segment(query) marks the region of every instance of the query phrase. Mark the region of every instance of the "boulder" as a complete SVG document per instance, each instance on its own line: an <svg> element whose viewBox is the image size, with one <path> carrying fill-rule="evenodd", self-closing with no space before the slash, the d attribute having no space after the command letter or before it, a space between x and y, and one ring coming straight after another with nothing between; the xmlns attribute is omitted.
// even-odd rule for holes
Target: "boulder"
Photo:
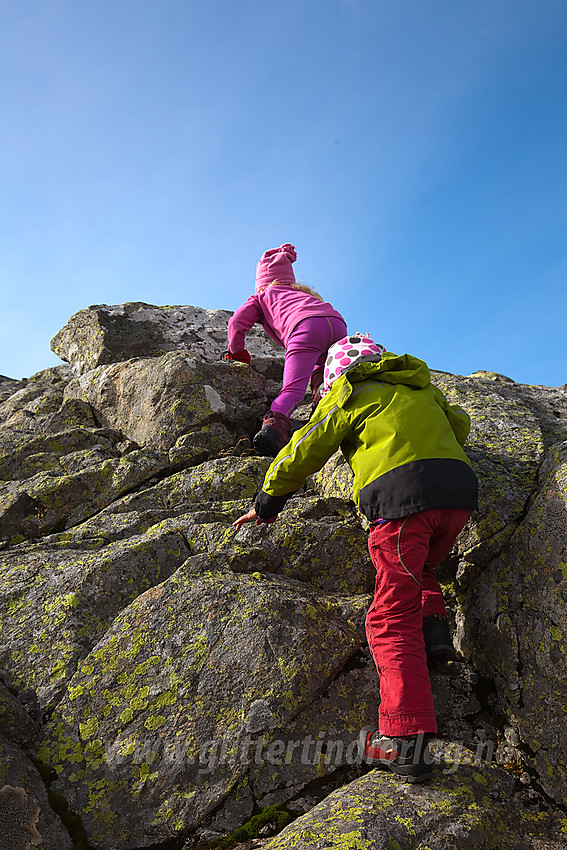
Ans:
<svg viewBox="0 0 567 850"><path fill-rule="evenodd" d="M0 375L0 404L6 400L11 395L26 385L26 380L19 380L10 378L6 376Z"/></svg>
<svg viewBox="0 0 567 850"><path fill-rule="evenodd" d="M73 850L73 841L61 820L51 807L45 785L39 772L27 755L13 742L0 735L0 850L30 850L39 846L43 850Z"/></svg>
<svg viewBox="0 0 567 850"><path fill-rule="evenodd" d="M59 409L62 401L64 387L73 375L68 365L61 365L37 373L27 380L19 382L19 388L15 389L12 383L9 392L3 398L0 394L0 424L4 424L15 415L22 419L27 414L26 420L31 424L39 417L45 416ZM12 419L12 428L15 423Z"/></svg>
<svg viewBox="0 0 567 850"><path fill-rule="evenodd" d="M34 712L35 717L29 712L18 697L18 692L13 686L5 671L0 670L0 725L5 735L18 745L29 748L35 745L40 727L39 718L39 712Z"/></svg>
<svg viewBox="0 0 567 850"><path fill-rule="evenodd" d="M121 305L94 305L75 314L63 329L58 332L51 342L52 351L71 365L75 374L80 375L102 365L116 363L134 358L159 356L172 351L183 351L190 354L201 362L216 362L227 349L227 327L231 312L223 310L209 310L188 306L157 306L139 302L132 302ZM254 360L254 367L268 378L280 380L284 353L257 325L247 333L246 345Z"/></svg>
<svg viewBox="0 0 567 850"><path fill-rule="evenodd" d="M108 366L100 366L70 382L65 391L65 399L79 399L92 407L99 422L122 432L125 436L141 445L164 451L180 446L179 439L200 437L203 430L217 423L225 426L214 449L218 452L232 439L236 444L241 438L255 434L267 404L263 379L247 365L234 362L205 363L189 354L173 352L159 357L134 359Z"/></svg>
<svg viewBox="0 0 567 850"><path fill-rule="evenodd" d="M148 847L199 824L206 815L217 808L237 785L243 802L240 814L252 811L252 794L245 790L248 767L258 751L267 751L266 758L281 756L281 737L291 722L327 688L362 642L357 631L339 617L333 600L322 601L309 586L269 574L233 575L222 558L198 555L191 558L168 580L138 597L121 615L79 666L45 730L39 757L53 767L59 777L54 787L66 795L96 847L111 850L119 835L121 846Z"/></svg>
<svg viewBox="0 0 567 850"><path fill-rule="evenodd" d="M369 594L374 587L374 570L368 554L367 537L359 517L349 504L338 498L322 498L309 489L292 498L276 524L272 528L244 526L238 533L231 526L232 521L249 509L253 496L260 488L270 459L251 457L235 457L231 455L202 463L168 476L155 484L118 499L90 520L58 536L52 535L53 542L66 540L66 545L93 538L106 542L144 532L153 527L180 531L193 553L225 553L234 572L268 572L308 581L327 592Z"/></svg>
<svg viewBox="0 0 567 850"><path fill-rule="evenodd" d="M0 665L6 669L17 687L33 689L42 707L49 709L59 698L78 663L105 633L116 615L134 599L172 574L190 553L183 538L177 531L156 529L147 533L111 543L106 546L85 543L81 549L49 542L42 545L25 545L12 547L0 554Z"/></svg>
<svg viewBox="0 0 567 850"><path fill-rule="evenodd" d="M22 481L42 472L49 473L58 467L62 474L72 461L75 467L82 462L87 453L96 450L102 458L118 457L121 453L114 447L121 437L107 429L98 429L93 419L90 427L79 427L62 430L47 434L31 434L27 431L9 431L5 433L0 432L0 442L2 446L2 455L0 459L0 481Z"/></svg>
<svg viewBox="0 0 567 850"><path fill-rule="evenodd" d="M559 812L551 812L535 799L528 807L515 787L514 779L497 765L480 763L473 752L439 741L433 751L439 763L434 780L427 786L405 785L391 775L375 770L333 792L306 814L295 820L274 838L263 845L264 850L286 850L292 846L306 850L342 850L347 847L377 850L402 850L460 848L483 850L494 847L504 850L527 848L555 850L565 847L564 820Z"/></svg>
<svg viewBox="0 0 567 850"><path fill-rule="evenodd" d="M527 762L537 773L546 792L560 804L567 804L567 441L551 447L541 468L539 488L505 552L496 558L476 581L466 588L459 620L459 640L462 649L482 674L492 679L496 688L495 707L506 717L513 728L516 742L523 750Z"/></svg>
<svg viewBox="0 0 567 850"><path fill-rule="evenodd" d="M260 487L269 464L269 459L254 457L236 457L230 454L155 479L114 500L94 516L60 534L51 535L48 539L51 547L64 548L103 547L114 541L126 539L147 533L153 528L178 530L187 537L188 529L194 537L196 528L206 524L222 526L222 531L226 539L234 538L235 532L229 523L250 506L253 496Z"/></svg>
<svg viewBox="0 0 567 850"><path fill-rule="evenodd" d="M85 452L66 454L60 459L54 454L48 471L39 472L28 478L0 484L0 538L17 544L27 538L34 538L73 526L94 515L114 499L126 493L169 468L169 460L167 455L142 449L117 458L109 446L100 444Z"/></svg>

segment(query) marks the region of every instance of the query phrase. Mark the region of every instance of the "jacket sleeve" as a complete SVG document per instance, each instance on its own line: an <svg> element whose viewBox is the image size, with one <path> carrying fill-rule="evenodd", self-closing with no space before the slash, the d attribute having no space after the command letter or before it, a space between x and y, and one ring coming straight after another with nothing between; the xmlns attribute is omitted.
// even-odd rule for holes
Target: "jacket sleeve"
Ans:
<svg viewBox="0 0 567 850"><path fill-rule="evenodd" d="M464 446L470 431L471 424L469 415L458 405L451 405L441 391L435 388L438 395L438 400L460 445Z"/></svg>
<svg viewBox="0 0 567 850"><path fill-rule="evenodd" d="M245 339L246 333L255 323L260 322L263 318L263 314L257 300L256 296L252 294L242 306L237 309L228 321L228 347L230 352L234 353L242 351L245 347Z"/></svg>
<svg viewBox="0 0 567 850"><path fill-rule="evenodd" d="M294 433L289 443L283 447L268 469L261 491L256 497L254 506L257 514L261 519L268 519L280 512L288 498L303 486L306 477L318 471L335 452L348 433L349 425L345 413L338 405L324 406L320 403L317 412L304 427Z"/></svg>

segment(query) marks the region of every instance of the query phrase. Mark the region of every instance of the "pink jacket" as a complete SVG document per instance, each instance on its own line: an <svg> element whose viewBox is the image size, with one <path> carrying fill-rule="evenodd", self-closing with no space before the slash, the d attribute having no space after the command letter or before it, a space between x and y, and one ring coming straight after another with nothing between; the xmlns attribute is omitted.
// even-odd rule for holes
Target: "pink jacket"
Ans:
<svg viewBox="0 0 567 850"><path fill-rule="evenodd" d="M236 353L245 349L245 333L256 323L260 323L270 338L285 348L291 333L301 320L312 317L333 317L345 320L328 302L322 302L305 292L298 290L287 284L275 284L249 297L245 303L235 311L228 323L228 345L231 353Z"/></svg>

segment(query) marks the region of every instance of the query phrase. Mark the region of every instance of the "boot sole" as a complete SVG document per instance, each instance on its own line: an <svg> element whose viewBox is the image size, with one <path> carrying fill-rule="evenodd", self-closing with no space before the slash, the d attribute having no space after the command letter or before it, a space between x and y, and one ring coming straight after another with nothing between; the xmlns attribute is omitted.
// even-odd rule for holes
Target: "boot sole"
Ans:
<svg viewBox="0 0 567 850"><path fill-rule="evenodd" d="M364 757L364 762L369 765L387 770L405 782L412 783L411 784L425 782L433 776L433 769L428 769L422 773L418 774L406 773L403 767L394 765L387 760L373 759L368 757Z"/></svg>

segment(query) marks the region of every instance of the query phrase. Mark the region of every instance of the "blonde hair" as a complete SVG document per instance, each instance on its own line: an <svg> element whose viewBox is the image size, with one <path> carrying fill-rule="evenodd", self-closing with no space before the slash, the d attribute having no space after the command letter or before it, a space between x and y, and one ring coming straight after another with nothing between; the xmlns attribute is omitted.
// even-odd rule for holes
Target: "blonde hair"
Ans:
<svg viewBox="0 0 567 850"><path fill-rule="evenodd" d="M290 283L284 282L283 284L277 280L274 280L265 287L263 287L262 291L267 288L274 285L288 285L295 289L306 293L312 296L318 300L324 303L324 300L320 294L312 289L308 286L304 284L298 283Z"/></svg>

